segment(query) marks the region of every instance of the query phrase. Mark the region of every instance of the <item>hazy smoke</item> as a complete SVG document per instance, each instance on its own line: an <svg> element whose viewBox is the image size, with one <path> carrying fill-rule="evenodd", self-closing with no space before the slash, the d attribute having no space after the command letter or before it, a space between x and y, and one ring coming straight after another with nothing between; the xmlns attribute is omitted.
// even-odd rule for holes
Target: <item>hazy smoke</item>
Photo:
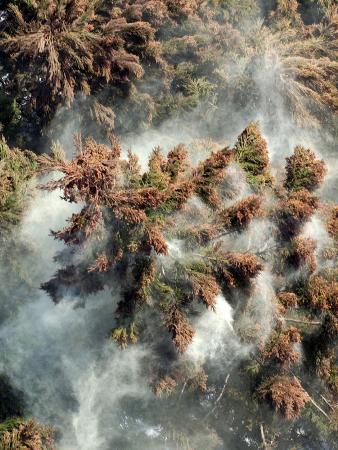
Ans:
<svg viewBox="0 0 338 450"><path fill-rule="evenodd" d="M58 268L52 258L64 247L49 236L50 229L60 230L74 210L73 206L61 200L58 193L39 193L30 205L17 236L17 245L23 247L17 273L29 273L27 292L22 288L19 276L10 280L1 272L2 284L12 283L17 289L17 311L5 320L0 330L0 343L2 350L0 371L9 375L15 386L24 391L28 414L36 416L39 420L56 425L61 432L59 448L63 450L116 450L170 449L165 440L165 435L157 417L167 417L176 414L154 399L143 371L145 359L150 351L139 346L122 352L105 338L113 325L113 315L118 298L108 290L89 298L85 308L74 308L78 299L67 298L56 306L38 286L49 279ZM257 325L261 336L266 337L270 333L274 308L274 286L268 268L258 276L254 292L235 332L233 325L236 309L222 294L217 298L216 311L204 311L195 320L196 335L185 357L195 363L206 363L223 371L248 354L250 348L241 343L236 331ZM226 104L215 119L219 125L217 136L231 145L250 120L260 120L265 135L268 140L274 167L279 168L285 156L290 155L294 146L300 144L312 147L326 155L326 148L320 148L321 138L317 132L309 132L296 127L284 108L282 95L276 92L274 83L278 62L268 62L256 73L255 80L261 91L261 101L254 114L245 110L239 110L235 104ZM139 156L143 167L147 164L148 156L155 145L160 145L166 150L181 142L189 142L208 135L208 128L195 122L193 112L181 121L167 121L159 128L121 138L125 152L129 147ZM228 251L250 252L264 252L275 245L272 224L268 220L257 219L241 234L222 237L223 245ZM229 170L227 182L237 187L236 196L228 200L227 206L249 194L250 190L238 168L234 164ZM319 250L324 248L329 239L320 218L316 216L305 228L304 235L316 238ZM59 137L69 158L72 154L72 135L80 129L77 117L65 127ZM332 185L336 175L336 163L329 166L328 181L321 192L324 198L331 198L338 189ZM183 258L180 241L169 241L170 257ZM80 106L75 105L78 115Z"/></svg>
<svg viewBox="0 0 338 450"><path fill-rule="evenodd" d="M187 351L187 357L192 359L197 363L203 364L209 360L213 361L218 360L222 360L223 365L229 364L241 354L244 354L243 348L235 334L233 328L233 312L231 307L222 294L216 300L215 311L207 311L201 315L195 325L196 333L192 343Z"/></svg>

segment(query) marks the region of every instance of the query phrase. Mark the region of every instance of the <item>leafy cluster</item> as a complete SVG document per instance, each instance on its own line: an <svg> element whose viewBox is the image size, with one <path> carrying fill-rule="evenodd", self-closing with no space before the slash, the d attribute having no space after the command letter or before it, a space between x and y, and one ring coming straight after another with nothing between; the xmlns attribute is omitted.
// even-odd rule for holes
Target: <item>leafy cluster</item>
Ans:
<svg viewBox="0 0 338 450"><path fill-rule="evenodd" d="M97 124L97 129L107 133L135 131L171 118L180 118L193 111L197 120L207 122L211 133L217 134L224 117L222 111L225 104L237 106L250 112L255 110L262 96L261 87L256 75L258 68L264 67L273 79L272 83L285 100L285 106L301 124L333 126L331 115L337 111L337 63L335 57L337 42L337 5L319 6L321 12L313 23L307 23L304 2L293 1L282 7L280 2L266 9L255 0L223 2L199 0L192 2L162 0L146 1L118 1L113 4L104 0L92 2L84 0L14 1L6 0L0 10L1 20L0 52L3 62L0 79L2 112L0 118L7 138L14 142L24 141L32 146L54 117L53 128L56 135L61 125L56 114L58 107L70 105L76 96L81 110L80 125L85 133L93 118ZM250 155L244 156L250 142L245 131L238 144L243 162L250 165ZM263 173L251 174L251 183L271 184L271 178L266 169ZM266 18L264 24L256 20L261 14ZM249 126L251 134L255 135L253 123ZM264 163L263 150L259 167ZM290 19L289 11L295 11Z"/></svg>
<svg viewBox="0 0 338 450"><path fill-rule="evenodd" d="M19 149L9 147L3 138L0 138L0 227L16 224L19 220L24 204L23 202L28 192L28 182L35 172L37 167L36 155L28 151L24 152Z"/></svg>
<svg viewBox="0 0 338 450"><path fill-rule="evenodd" d="M193 195L199 196L210 204L210 194L223 180L225 171L232 158L232 153L226 149L214 153L194 169L189 164L185 147L179 146L173 149L165 157L157 147L149 158L149 170L141 175L135 155L129 153L128 160L122 160L120 145L113 139L111 147L97 143L88 137L84 142L77 140L77 155L73 161L64 161L45 156L39 157L40 171L57 170L65 175L43 187L48 190L62 188L65 201L85 203L82 211L73 215L68 226L64 229L54 233L55 238L62 240L68 245L86 247L90 241L92 248L89 259L76 266L71 264L57 273L55 277L43 286L52 296L55 302L60 301L65 287L72 292L85 294L96 292L104 288L109 274L114 274L122 280L123 292L117 311L118 326L112 331L112 338L124 346L129 342L134 342L138 333L134 321L142 305L150 305L154 289L159 297L163 291L181 290L181 296L174 298L170 295L153 305L162 311L163 319L177 349L182 353L191 341L194 333L193 329L185 317L183 305L188 302L188 297L201 301L208 307L212 307L219 290L216 280L208 273L190 268L172 268L172 281L164 281L160 274L159 260L155 255L168 255L168 247L163 234L170 223L170 215L180 210Z"/></svg>
<svg viewBox="0 0 338 450"><path fill-rule="evenodd" d="M43 133L58 134L65 118L57 113L64 106L66 117L79 121L85 138L75 137L76 156L69 162L56 144L50 157L9 147L3 138L0 142L0 231L19 222L31 177L36 173L56 172L61 176L41 187L49 191L61 189L64 199L83 208L72 215L66 228L51 233L67 247L55 258L62 268L42 286L57 304L70 296L84 303L87 297L106 289L119 299L109 337L123 349L138 342L152 347L154 358L148 366L154 394L178 405L185 394L195 409L186 415L187 421L200 424L198 438L192 425L188 438L179 423L166 421L168 442L188 448L198 447L217 449L224 426L243 437L256 433L253 417L267 423L270 416L261 416L257 398L288 419L297 421L301 415L329 435L336 425L338 381L337 354L337 205L322 205L316 192L325 178L326 166L312 150L297 145L286 163L283 182L271 175L268 147L257 122L251 122L239 136L232 150L203 140L198 143L206 158L199 162L188 147L178 145L166 154L156 147L149 158L147 170L142 171L137 156L130 151L125 159L113 133L136 132L172 118L179 126L187 119L203 125L214 138L224 137L224 110L241 110L250 119L264 100L265 115L275 117L274 100L263 95L262 84L268 84L296 123L331 131L337 126L337 66L338 10L335 0L226 1L220 0L116 0L3 0L0 7L0 130L10 144L34 148ZM207 308L212 314L223 294L234 308L235 330L250 347L250 361L228 385L207 375L208 364L186 367L186 354L196 335L195 322ZM53 430L32 420L14 419L23 415L22 406L1 379L0 448L53 449ZM256 282L264 270L272 273L276 299L270 332L247 320L260 308ZM249 233L262 223L270 223L276 245L261 251L241 246L241 233ZM302 235L305 226L318 210L325 218L330 243L320 256L315 240ZM245 197L229 191L228 166L240 171L251 192ZM264 448L277 445L282 424L271 419L268 428L268 443L261 427ZM318 404L309 396L308 371L318 380ZM110 141L110 145L98 143L104 134ZM236 249L229 248L229 242L236 237ZM216 412L219 407L227 411L227 417ZM330 416L329 424L323 427L322 420ZM239 426L235 416L245 417ZM233 409L224 402L231 397ZM229 442L234 448L242 444Z"/></svg>
<svg viewBox="0 0 338 450"><path fill-rule="evenodd" d="M294 344L299 343L301 339L301 337L297 329L293 327L285 330L276 330L272 335L269 341L263 350L263 359L269 359L283 366L290 366L298 361L300 356L298 352L294 348Z"/></svg>
<svg viewBox="0 0 338 450"><path fill-rule="evenodd" d="M323 160L317 160L315 154L309 149L299 146L294 149L294 154L289 158L287 158L286 174L285 187L290 191L297 191L305 189L312 191L320 186L326 173L326 168Z"/></svg>
<svg viewBox="0 0 338 450"><path fill-rule="evenodd" d="M319 206L319 200L312 191L322 181L325 170L323 163L317 161L310 149L304 153L310 157L312 169L298 190L289 185L287 190L276 189L278 208L271 213L264 203L261 190L225 208L223 204L223 186L226 186L228 165L236 158L236 150L218 150L193 167L186 147L179 145L164 155L159 148L155 148L149 158L148 170L142 173L136 156L130 151L127 159L122 159L119 143L113 139L110 148L90 138L76 141L77 154L71 162L60 158L43 156L39 158L40 170L61 172L64 176L43 186L49 190L61 188L65 200L84 204L82 211L73 215L67 228L53 234L70 246L86 249L84 258L60 270L53 279L43 285L57 303L70 291L82 297L113 285L118 276L122 296L116 311L116 324L111 333L111 338L123 348L139 341L149 343L149 334L164 345L168 345L163 329L168 331L177 356L185 353L194 339L195 331L191 318L199 303L210 309L214 309L219 295L224 292L230 299L236 291L241 290L250 296L254 286L253 281L264 269L264 263L257 254L229 252L222 242L223 233L239 233L245 230L253 220L269 216L276 224L277 254L284 255L282 271L276 271L280 276L291 270L302 270L309 281L300 293L298 286L290 286L290 290L277 294L281 305L277 310L279 315L290 314L298 306L310 302L313 311L317 302L321 309L335 313L335 280L321 282L321 276L311 275L316 269L315 242L301 237L302 228ZM264 399L289 419L298 417L308 401L308 395L301 386L301 381L291 374L300 367L299 346L302 340L301 331L294 327L285 328L283 321L278 320L270 337L261 347L259 356L260 368L255 376L255 391L259 398ZM154 382L154 392L158 395L174 395L182 381L180 370L165 359L159 365L159 373L166 372ZM250 164L243 167L244 173L266 173L269 163L266 145L261 146L256 143L264 141L255 125L255 144ZM190 258L177 258L171 254L168 239L177 238L190 250ZM198 196L210 213L206 216L202 213L193 226L194 202ZM287 159L286 174L296 159L299 171L310 162L305 157L299 162L297 146L294 157ZM328 353L321 351L322 358L333 358ZM259 171L253 169L256 160Z"/></svg>
<svg viewBox="0 0 338 450"><path fill-rule="evenodd" d="M269 379L260 386L257 392L259 396L271 403L271 404L276 410L280 412L288 419L293 419L299 416L304 407L309 401L309 397L302 387L299 381L296 377L276 376Z"/></svg>
<svg viewBox="0 0 338 450"><path fill-rule="evenodd" d="M236 155L236 159L245 172L247 176L248 183L255 188L259 188L260 186L271 185L273 180L269 172L269 158L267 142L262 136L259 127L259 123L250 123L248 127L243 132L239 137L235 147Z"/></svg>
<svg viewBox="0 0 338 450"><path fill-rule="evenodd" d="M23 450L30 449L39 450L51 450L55 449L53 437L54 431L49 427L40 425L33 420L13 419L8 419L8 420L0 424L0 446L2 450L10 450L14 449Z"/></svg>

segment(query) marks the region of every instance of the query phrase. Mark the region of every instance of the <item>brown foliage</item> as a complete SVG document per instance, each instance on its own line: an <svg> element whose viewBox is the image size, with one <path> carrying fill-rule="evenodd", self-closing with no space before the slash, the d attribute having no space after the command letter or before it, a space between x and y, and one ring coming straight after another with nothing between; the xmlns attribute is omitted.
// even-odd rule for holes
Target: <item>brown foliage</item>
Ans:
<svg viewBox="0 0 338 450"><path fill-rule="evenodd" d="M197 176L199 179L199 184L220 183L224 178L225 174L225 170L232 160L233 158L233 151L226 149L211 153L209 157L199 165L197 172Z"/></svg>
<svg viewBox="0 0 338 450"><path fill-rule="evenodd" d="M41 170L50 171L55 170L63 173L64 177L56 181L51 181L44 186L44 189L53 190L59 188L63 190L63 195L66 200L71 202L84 201L90 203L103 203L113 190L117 184L119 172L119 160L121 149L119 145L116 141L112 141L111 147L98 143L91 138L87 138L83 143L79 138L75 141L77 152L76 158L68 162L56 161L49 157L43 156L39 159Z"/></svg>
<svg viewBox="0 0 338 450"><path fill-rule="evenodd" d="M331 210L329 217L327 221L327 228L328 232L332 238L336 241L338 241L338 206L334 206Z"/></svg>
<svg viewBox="0 0 338 450"><path fill-rule="evenodd" d="M240 228L248 226L251 221L255 218L264 215L261 207L262 203L262 198L259 196L254 194L242 200L236 204L220 213L220 219L222 223L225 228Z"/></svg>
<svg viewBox="0 0 338 450"><path fill-rule="evenodd" d="M118 214L119 208L131 208L135 210L135 211L149 209L153 209L157 207L167 199L166 194L162 192L155 188L143 188L139 189L129 189L118 191L113 192L106 195L107 203L112 209L116 208Z"/></svg>
<svg viewBox="0 0 338 450"><path fill-rule="evenodd" d="M167 161L165 170L173 181L176 181L179 175L180 174L185 172L187 168L187 162L188 154L187 150L184 145L180 144L169 152L167 157Z"/></svg>
<svg viewBox="0 0 338 450"><path fill-rule="evenodd" d="M178 20L186 19L187 18L196 13L198 8L198 1L194 0L165 0L164 3L165 3L167 7L169 12Z"/></svg>
<svg viewBox="0 0 338 450"><path fill-rule="evenodd" d="M274 48L274 52L278 53L281 64L278 79L276 79L276 89L281 91L292 112L296 121L308 126L319 127L326 120L330 121L337 110L337 61L335 56L337 47L337 11L336 2L318 0L312 3L327 9L328 15L319 23L306 26L301 20L297 23L298 13L293 14L294 9L290 4L301 4L303 9L305 5L311 5L311 3L292 0L281 0L273 3L277 3L283 6L284 11L287 11L287 20L282 20L276 24L278 29L269 34L267 41L269 47L268 52L271 56L271 49ZM290 20L295 21L290 27Z"/></svg>
<svg viewBox="0 0 338 450"><path fill-rule="evenodd" d="M160 397L163 395L169 396L175 389L177 385L177 384L176 380L169 376L165 376L165 377L159 380L155 383L153 387L153 391L156 396Z"/></svg>
<svg viewBox="0 0 338 450"><path fill-rule="evenodd" d="M22 68L23 72L29 74L27 86L30 90L32 104L48 113L52 105L65 101L69 104L73 101L76 92L81 91L86 95L102 81L109 82L126 81L141 77L144 72L138 56L129 44L136 40L140 47L147 48L153 46L153 30L147 22L128 22L125 17L102 16L98 17L97 10L100 3L77 0L48 0L44 2L34 2L29 9L11 4L8 8L9 22L6 35L0 40L0 49L17 63L17 67ZM95 115L108 117L110 128L115 115L111 109L100 104L99 110L96 101Z"/></svg>
<svg viewBox="0 0 338 450"><path fill-rule="evenodd" d="M297 328L291 327L286 330L276 330L272 335L269 341L265 346L262 351L262 355L263 359L267 360L271 360L279 364L284 367L289 367L298 361L300 356L299 352L295 351L294 346L295 343L299 343L301 339L300 333L298 332Z"/></svg>
<svg viewBox="0 0 338 450"><path fill-rule="evenodd" d="M323 180L326 173L326 167L324 161L316 159L314 152L301 146L295 146L294 153L290 158L286 158L286 179L284 184L286 188L291 191L297 191L302 189L306 189L312 191L319 187Z"/></svg>
<svg viewBox="0 0 338 450"><path fill-rule="evenodd" d="M193 377L189 379L189 387L191 391L199 390L202 392L206 392L207 390L207 385L208 377L203 368L194 373Z"/></svg>
<svg viewBox="0 0 338 450"><path fill-rule="evenodd" d="M301 190L296 192L291 193L288 198L281 201L278 209L275 213L275 218L279 227L279 229L283 237L287 239L295 235L299 232L306 221L312 216L319 205L319 200L315 195L306 190Z"/></svg>
<svg viewBox="0 0 338 450"><path fill-rule="evenodd" d="M153 248L157 254L167 255L168 253L168 247L166 242L159 228L155 226L151 226L147 228L146 233L146 244Z"/></svg>
<svg viewBox="0 0 338 450"><path fill-rule="evenodd" d="M81 212L73 215L67 228L53 234L70 245L86 243L89 237L96 231L97 242L103 243L98 228L100 223L111 237L99 251L94 261L85 268L95 290L102 289L104 278L99 274L107 271L121 261L116 270L121 269L129 287L124 290L124 297L118 306L117 312L118 318L133 316L142 303L148 302L150 293L149 287L154 279L157 265L149 258L152 250L159 254L167 255L169 249L161 231L169 224L167 217L172 213L183 207L187 200L202 183L207 189L208 182L214 185L224 178L223 171L231 157L227 151L215 153L207 160L208 164L203 162L193 176L188 170L186 149L180 145L171 151L166 159L158 148L154 149L149 162L149 171L140 176L137 158L130 154L127 161L121 160L121 148L113 138L111 147L97 143L92 139L87 139L83 142L78 138L76 142L77 154L72 161L45 156L39 158L42 171L58 170L65 175L56 181L52 181L43 188L50 190L61 188L65 199L71 202L84 202L86 205ZM57 287L64 285L76 292L91 293L93 288L84 279L83 268L71 266L59 271L55 277L43 286L56 302L60 301L62 289ZM215 297L220 292L214 276L195 273L191 276L192 296L202 301L209 307L213 307ZM186 329L183 315L177 323L177 331L173 322L171 329L175 335L173 339L182 352L192 334L192 329L186 321ZM125 338L123 319L116 333L116 340ZM173 316L180 317L177 311Z"/></svg>
<svg viewBox="0 0 338 450"><path fill-rule="evenodd" d="M139 0L138 3L131 2L132 4L126 8L127 17L134 21L139 21L144 20L150 23L153 27L160 28L168 23L173 25L167 6L163 0Z"/></svg>
<svg viewBox="0 0 338 450"><path fill-rule="evenodd" d="M210 224L202 224L204 225L192 226L188 226L181 235L191 241L199 245L206 246L212 239L216 238L219 233L219 230L217 226Z"/></svg>
<svg viewBox="0 0 338 450"><path fill-rule="evenodd" d="M105 253L101 253L96 259L95 262L88 270L90 272L106 272L109 268L109 260L106 254Z"/></svg>
<svg viewBox="0 0 338 450"><path fill-rule="evenodd" d="M173 307L166 316L166 324L168 329L172 336L172 340L176 348L179 353L184 353L189 345L192 341L195 332L193 328L184 315L175 307Z"/></svg>
<svg viewBox="0 0 338 450"><path fill-rule="evenodd" d="M277 296L278 299L284 309L286 310L297 307L299 300L296 294L291 292L280 292Z"/></svg>
<svg viewBox="0 0 338 450"><path fill-rule="evenodd" d="M214 309L216 296L220 293L220 289L215 278L212 275L200 273L193 270L188 270L188 274L191 285L192 293L193 297L201 301L205 304L207 308L211 308Z"/></svg>
<svg viewBox="0 0 338 450"><path fill-rule="evenodd" d="M85 238L94 230L101 216L97 205L110 207L117 218L131 224L138 224L147 220L145 209L152 209L157 207L163 202L167 200L168 193L162 192L153 187L140 188L122 187L121 170L123 165L120 159L121 148L114 139L110 148L105 145L96 143L93 139L89 138L83 142L77 139L77 156L70 162L56 161L49 157L44 156L40 158L41 170L56 170L64 173L64 177L58 180L47 183L43 189L52 190L59 188L63 189L64 198L71 202L83 201L89 203L91 207L85 208L79 215L74 215L70 227L56 235L61 239L67 239L71 244L73 235L84 229ZM92 212L92 224L85 216ZM79 238L76 235L75 240Z"/></svg>
<svg viewBox="0 0 338 450"><path fill-rule="evenodd" d="M183 384L183 391L186 387L190 392L194 392L198 390L205 393L207 389L207 383L208 377L203 368L199 366L193 366L189 363L183 362L183 365L178 359L178 364L171 369L170 373L155 380L153 384L153 391L157 397L162 395L169 396L176 390L179 384Z"/></svg>
<svg viewBox="0 0 338 450"><path fill-rule="evenodd" d="M122 260L124 253L122 249L118 248L115 254L114 253L110 259L109 259L105 252L103 252L99 254L95 261L93 265L89 267L88 272L107 272L110 268L115 266L118 262Z"/></svg>
<svg viewBox="0 0 338 450"><path fill-rule="evenodd" d="M214 152L207 159L201 163L199 165L195 172L196 193L207 203L209 203L211 207L216 207L220 206L220 200L217 192L214 188L222 182L225 176L225 170L233 158L233 151L226 149L220 151Z"/></svg>
<svg viewBox="0 0 338 450"><path fill-rule="evenodd" d="M221 206L221 198L219 193L217 189L213 187L209 186L205 186L197 190L200 196L206 204L208 204L211 208L216 209L220 208Z"/></svg>
<svg viewBox="0 0 338 450"><path fill-rule="evenodd" d="M115 211L116 217L122 221L124 221L129 224L134 225L139 224L146 221L147 219L146 213L144 211L135 209L127 206L123 207L118 207Z"/></svg>
<svg viewBox="0 0 338 450"><path fill-rule="evenodd" d="M217 258L216 269L216 273L221 282L228 287L245 286L251 279L256 277L263 269L263 264L256 256L248 253L228 253L230 254L225 254Z"/></svg>
<svg viewBox="0 0 338 450"><path fill-rule="evenodd" d="M300 15L298 11L299 5L298 0L284 0L276 2L275 9L271 11L269 15L269 19L278 21L283 19L287 18L292 21L299 22L300 20Z"/></svg>
<svg viewBox="0 0 338 450"><path fill-rule="evenodd" d="M312 308L322 310L330 310L336 313L338 312L338 282L334 280L327 281L323 276L319 275L314 275L310 277L308 284L306 288L306 296L308 299Z"/></svg>
<svg viewBox="0 0 338 450"><path fill-rule="evenodd" d="M102 220L102 213L98 207L94 204L87 207L83 208L81 212L73 214L69 220L70 225L62 230L57 232L52 232L52 235L57 239L64 241L68 245L78 245L84 242L84 240L93 234Z"/></svg>
<svg viewBox="0 0 338 450"><path fill-rule="evenodd" d="M148 165L149 169L154 172L164 172L166 168L167 164L167 160L165 156L163 154L160 147L156 146L152 151L152 152L149 158Z"/></svg>
<svg viewBox="0 0 338 450"><path fill-rule="evenodd" d="M316 249L316 241L312 239L308 238L296 237L291 244L291 249L289 254L287 258L287 263L296 268L299 268L306 265L309 271L312 272L316 271L317 265L316 258L314 253Z"/></svg>
<svg viewBox="0 0 338 450"><path fill-rule="evenodd" d="M274 409L282 414L286 419L294 419L299 417L304 407L310 400L309 396L302 387L299 380L295 377L281 376L276 375L276 376L270 378L260 385L257 390L258 396L269 403Z"/></svg>
<svg viewBox="0 0 338 450"><path fill-rule="evenodd" d="M176 209L178 210L182 209L185 205L188 199L193 195L195 187L192 180L188 179L174 185L170 191L169 189L168 195L167 202L169 206L169 212Z"/></svg>
<svg viewBox="0 0 338 450"><path fill-rule="evenodd" d="M11 429L3 433L0 438L0 448L3 450L12 450L16 449L25 450L53 450L55 449L53 436L54 432L52 428L45 426L39 424L33 420L29 420L19 424Z"/></svg>

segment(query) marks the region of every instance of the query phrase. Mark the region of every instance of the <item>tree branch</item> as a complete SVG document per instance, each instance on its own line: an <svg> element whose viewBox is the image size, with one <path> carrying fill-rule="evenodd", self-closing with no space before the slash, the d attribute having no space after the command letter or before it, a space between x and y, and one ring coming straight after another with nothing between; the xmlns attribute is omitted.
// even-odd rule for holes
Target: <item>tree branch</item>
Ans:
<svg viewBox="0 0 338 450"><path fill-rule="evenodd" d="M264 428L262 423L260 426L260 430L263 444L263 448L266 450L268 450L268 448L265 437Z"/></svg>
<svg viewBox="0 0 338 450"><path fill-rule="evenodd" d="M301 324L310 325L321 325L321 322L319 321L306 321L297 319L287 318L282 317L282 319L288 322L301 323Z"/></svg>
<svg viewBox="0 0 338 450"><path fill-rule="evenodd" d="M206 418L213 413L216 409L219 402L223 396L225 391L226 386L228 382L230 375L229 373L226 377L222 390L220 394L216 400L214 406L210 412L204 417Z"/></svg>

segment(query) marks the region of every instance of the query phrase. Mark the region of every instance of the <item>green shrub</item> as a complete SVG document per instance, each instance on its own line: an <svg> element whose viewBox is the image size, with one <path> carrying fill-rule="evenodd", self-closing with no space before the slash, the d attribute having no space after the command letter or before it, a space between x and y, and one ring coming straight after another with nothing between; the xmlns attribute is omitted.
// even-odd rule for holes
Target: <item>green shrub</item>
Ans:
<svg viewBox="0 0 338 450"><path fill-rule="evenodd" d="M4 226L18 222L22 209L22 203L27 191L27 184L37 167L36 158L34 154L30 152L17 149L10 149L3 138L0 142L0 226Z"/></svg>

